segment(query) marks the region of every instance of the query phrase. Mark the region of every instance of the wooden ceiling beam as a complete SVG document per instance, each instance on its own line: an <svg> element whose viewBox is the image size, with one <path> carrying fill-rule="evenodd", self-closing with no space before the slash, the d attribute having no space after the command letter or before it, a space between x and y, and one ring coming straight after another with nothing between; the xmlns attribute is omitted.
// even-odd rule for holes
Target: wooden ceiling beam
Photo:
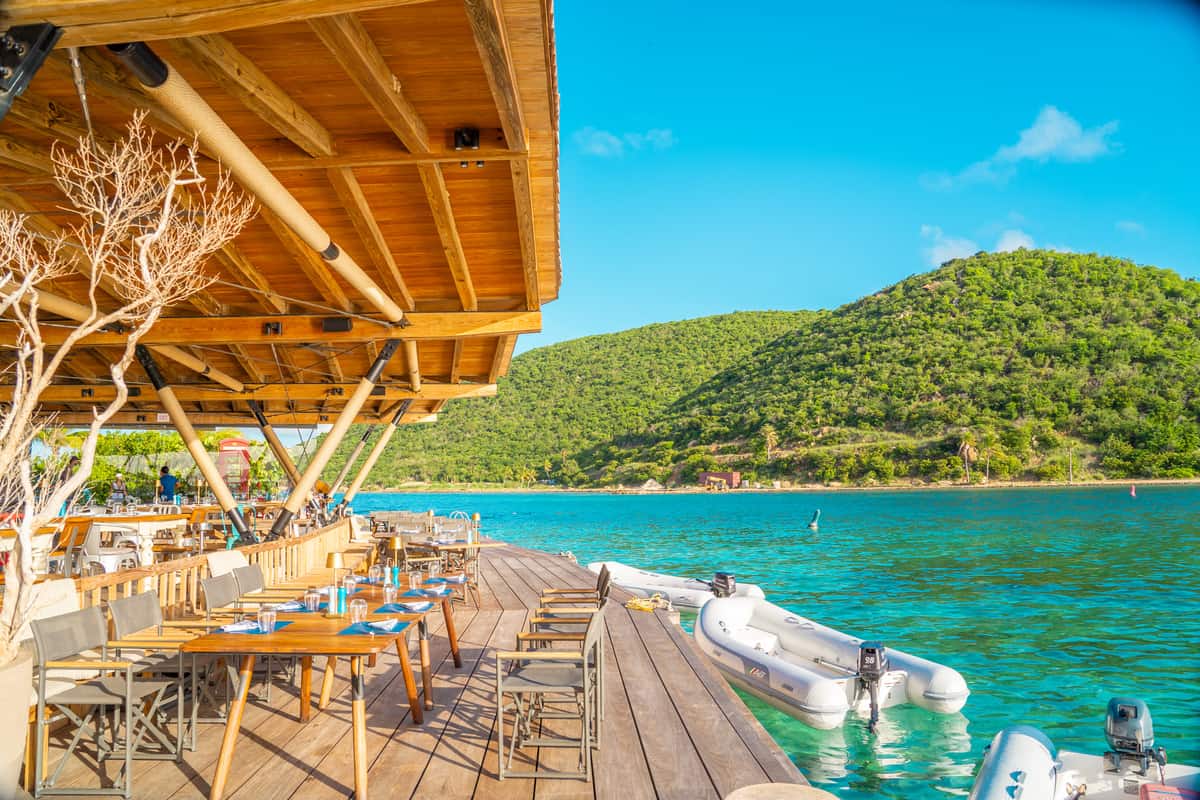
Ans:
<svg viewBox="0 0 1200 800"><path fill-rule="evenodd" d="M311 427L315 425L332 425L337 418L337 410L311 411L268 410L263 413L273 428ZM256 419L248 410L244 412L232 411L188 411L188 420L197 428L236 427L257 427ZM108 428L152 428L173 429L172 425L164 411L122 411L116 413L108 423ZM91 411L55 411L54 421L60 425L72 426L89 424L93 418ZM371 424L390 423L391 417L365 412L360 414L353 420L357 424ZM437 414L414 412L403 419L403 423L431 423L437 421Z"/></svg>
<svg viewBox="0 0 1200 800"><path fill-rule="evenodd" d="M414 312L407 314L405 327L374 323L354 317L349 331L325 331L323 322L335 315L281 315L202 317L173 316L160 318L141 340L145 345L220 346L235 344L269 345L326 344L353 344L398 337L408 340L447 340L462 337L489 337L539 332L541 328L541 312L512 311L508 312ZM124 346L124 334L113 332L97 332L80 340L83 346ZM44 322L42 336L48 346L59 346L71 331L67 325L52 325ZM13 346L16 340L15 324L0 319L0 346ZM279 326L279 333L268 332L268 324Z"/></svg>
<svg viewBox="0 0 1200 800"><path fill-rule="evenodd" d="M309 20L309 25L397 137L411 153L427 153L430 149L429 134L416 109L404 94L401 82L388 67L381 53L360 21L350 13ZM420 163L418 168L438 233L464 310L474 310L477 306L476 295L455 221L449 195L440 163Z"/></svg>
<svg viewBox="0 0 1200 800"><path fill-rule="evenodd" d="M229 347L232 354L238 362L239 365L249 378L249 382L261 384L266 381L265 374L255 358L251 356L244 346L235 344Z"/></svg>
<svg viewBox="0 0 1200 800"><path fill-rule="evenodd" d="M340 201L345 208L376 269L383 277L390 294L399 299L401 307L407 312L415 308L415 303L358 181L351 168L342 167L328 170L327 176Z"/></svg>
<svg viewBox="0 0 1200 800"><path fill-rule="evenodd" d="M5 25L19 25L49 22L66 29L57 46L61 48L75 46L80 47L128 41L168 39L217 33L251 27L300 21L327 14L358 12L424 2L428 0L178 0L161 3L148 3L143 0L5 0Z"/></svg>
<svg viewBox="0 0 1200 800"><path fill-rule="evenodd" d="M308 20L309 25L331 54L409 151L413 153L426 153L430 149L428 133L423 122L404 92L400 81L388 67L380 51L360 21L350 12Z"/></svg>
<svg viewBox="0 0 1200 800"><path fill-rule="evenodd" d="M281 134L311 156L332 156L336 151L331 133L296 102L252 61L236 49L228 39L219 34L209 34L175 40L173 46L181 55L204 70L210 77Z"/></svg>
<svg viewBox="0 0 1200 800"><path fill-rule="evenodd" d="M16 99L4 118L6 122L16 123L26 128L51 135L63 142L74 143L80 138L87 137L89 133L86 123L81 117L58 103L35 92L26 90ZM93 123L93 131L97 138L112 141L120 137L120 133Z"/></svg>
<svg viewBox="0 0 1200 800"><path fill-rule="evenodd" d="M456 384L460 381L461 362L464 340L455 338L453 348L450 372L448 378L449 383Z"/></svg>
<svg viewBox="0 0 1200 800"><path fill-rule="evenodd" d="M172 383L172 389L180 402L215 403L254 400L260 402L313 402L331 400L336 407L336 401L348 399L357 387L357 383L342 381L333 384L312 382L250 386L239 392L208 384L188 384ZM420 390L414 390L405 385L378 384L372 392L371 399L387 403L408 399L437 400L490 397L496 395L496 384L453 384L424 382ZM116 389L111 383L89 384L72 383L51 385L40 396L44 404L68 405L108 402L116 397ZM131 388L141 393L130 398L130 402L147 402L154 404L154 391L150 386L130 383ZM10 384L0 384L0 402L10 401L13 389ZM86 371L90 365L78 364L80 371Z"/></svg>
<svg viewBox="0 0 1200 800"><path fill-rule="evenodd" d="M541 306L536 228L536 218L534 213L529 173L529 165L527 160L515 160L508 163L513 187L516 216L522 261L525 295L525 307L529 310L538 310Z"/></svg>
<svg viewBox="0 0 1200 800"><path fill-rule="evenodd" d="M0 164L17 168L29 172L43 174L53 174L53 164L48 153L42 151L27 142L4 135L0 135Z"/></svg>
<svg viewBox="0 0 1200 800"><path fill-rule="evenodd" d="M236 282L257 290L249 293L252 297L254 302L267 312L281 314L286 313L288 309L287 302L272 290L269 281L244 255L231 241L216 255Z"/></svg>
<svg viewBox="0 0 1200 800"><path fill-rule="evenodd" d="M495 351L488 375L488 383L496 383L500 376L506 372L512 357L516 342L516 336L509 335L498 337Z"/></svg>
<svg viewBox="0 0 1200 800"><path fill-rule="evenodd" d="M478 306L477 297L457 228L448 191L440 164L421 164L418 169L447 261L449 266L462 307L465 311L474 311Z"/></svg>
<svg viewBox="0 0 1200 800"><path fill-rule="evenodd" d="M475 43L499 114L507 146L515 151L528 151L528 146L516 75L501 12L496 0L463 0Z"/></svg>
<svg viewBox="0 0 1200 800"><path fill-rule="evenodd" d="M332 271L320 255L301 240L275 213L265 206L260 206L259 215L269 226L281 244L309 279L320 295L323 303L328 306L343 311L353 311L353 305L346 293L334 276Z"/></svg>

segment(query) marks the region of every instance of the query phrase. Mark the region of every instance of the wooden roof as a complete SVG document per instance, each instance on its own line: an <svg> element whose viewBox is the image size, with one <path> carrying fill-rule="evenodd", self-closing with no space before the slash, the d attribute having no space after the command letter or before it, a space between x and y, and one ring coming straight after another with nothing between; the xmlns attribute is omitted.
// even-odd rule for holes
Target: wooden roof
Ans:
<svg viewBox="0 0 1200 800"><path fill-rule="evenodd" d="M449 399L491 395L510 362L517 334L540 330L540 305L557 297L561 278L558 231L558 121L552 14L547 0L134 0L5 0L0 27L48 21L65 29L57 48L0 124L0 205L28 214L44 232L55 228L62 198L49 175L48 149L55 140L71 142L86 129L64 48L80 45L92 118L99 136L117 136L136 107L149 108L151 124L174 139L183 127L100 45L142 40L183 76L356 263L405 313L405 328L390 326L363 295L338 276L267 207L207 267L219 281L162 320L142 342L153 348L179 348L210 366L208 377L164 357L159 365L196 425L253 424L246 400L257 399L275 425L330 423L387 338L405 341L358 420L386 422L404 399L414 399L405 420L427 420ZM46 402L68 425L90 418L89 405L109 393L108 369L120 336L102 333L77 350ZM139 390L113 425L163 424L154 390L136 366L128 378ZM478 127L482 146L464 156L451 147L454 128ZM51 287L59 294L86 303L87 279L82 275ZM321 319L352 313L351 331L325 334ZM266 322L282 322L279 335L267 335Z"/></svg>

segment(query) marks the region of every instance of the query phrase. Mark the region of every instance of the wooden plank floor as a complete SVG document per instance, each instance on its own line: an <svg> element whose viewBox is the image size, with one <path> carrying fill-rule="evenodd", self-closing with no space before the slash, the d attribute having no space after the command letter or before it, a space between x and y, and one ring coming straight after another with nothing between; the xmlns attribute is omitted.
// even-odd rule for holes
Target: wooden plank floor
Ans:
<svg viewBox="0 0 1200 800"><path fill-rule="evenodd" d="M799 772L684 633L661 613L634 612L612 602L607 613L605 715L591 783L574 780L496 780L495 650L511 649L543 587L594 585L595 576L562 557L511 546L482 551L480 607L455 606L463 666L455 669L438 615L431 617L434 708L419 727L411 723L397 657L387 653L366 676L370 794L376 798L626 800L645 798L722 798L738 787L770 781L804 783ZM339 672L330 706L305 725L297 721L299 699L293 686L276 683L270 703L254 699L247 705L226 797L244 800L347 798L353 786L348 675ZM202 725L196 748L181 761L135 761L134 797L149 800L207 798L224 726L220 724ZM573 769L574 752L563 747L520 752L525 765ZM88 759L78 758L65 769L59 785L84 787L106 779ZM613 600L624 601L627 595L614 589Z"/></svg>

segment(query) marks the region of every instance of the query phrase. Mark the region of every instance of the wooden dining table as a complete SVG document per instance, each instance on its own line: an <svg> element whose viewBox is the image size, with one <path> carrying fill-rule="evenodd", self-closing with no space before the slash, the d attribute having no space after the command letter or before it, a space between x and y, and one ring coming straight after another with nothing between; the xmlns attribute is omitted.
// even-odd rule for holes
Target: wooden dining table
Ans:
<svg viewBox="0 0 1200 800"><path fill-rule="evenodd" d="M301 658L300 721L308 721L311 716L312 658L325 655L327 662L318 708L323 708L328 701L338 658L348 658L350 670L355 797L361 800L367 798L367 769L364 659L375 657L394 646L398 655L414 724L423 723L423 715L407 644L408 633L415 625L420 633L422 675L426 706L431 708L431 669L428 651L428 635L425 617L441 604L447 621L447 632L456 668L462 665L448 597L426 598L431 604L427 611L409 614L375 613L383 603L382 586L368 586L352 595L351 599L365 599L368 604L367 622L396 618L401 624L398 631L369 634L342 633L350 627L349 614L331 617L322 612L277 613L277 630L271 633L244 633L215 631L185 642L180 648L183 652L241 656L237 692L228 712L222 745L209 795L210 800L223 798L256 659L263 656L292 656ZM414 602L423 598L401 596L397 601Z"/></svg>

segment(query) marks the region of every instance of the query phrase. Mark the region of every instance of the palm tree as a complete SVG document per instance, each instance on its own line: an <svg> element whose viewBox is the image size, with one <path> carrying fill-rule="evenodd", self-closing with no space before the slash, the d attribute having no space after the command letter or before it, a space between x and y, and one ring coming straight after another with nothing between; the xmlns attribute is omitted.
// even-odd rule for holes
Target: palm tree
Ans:
<svg viewBox="0 0 1200 800"><path fill-rule="evenodd" d="M962 459L964 467L966 483L970 483L970 464L977 459L978 455L975 436L969 429L964 429L960 438L960 442L957 453Z"/></svg>
<svg viewBox="0 0 1200 800"><path fill-rule="evenodd" d="M778 433L772 425L768 424L762 427L761 431L763 436L766 452L766 457L769 463L773 458L773 450L777 447L779 442Z"/></svg>

